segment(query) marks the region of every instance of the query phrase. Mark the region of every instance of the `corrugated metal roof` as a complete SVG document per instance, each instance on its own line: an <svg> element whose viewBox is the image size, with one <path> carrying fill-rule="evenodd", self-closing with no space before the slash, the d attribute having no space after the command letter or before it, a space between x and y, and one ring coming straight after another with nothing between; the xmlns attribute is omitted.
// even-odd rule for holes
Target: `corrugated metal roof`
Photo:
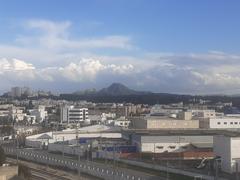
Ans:
<svg viewBox="0 0 240 180"><path fill-rule="evenodd" d="M191 143L191 145L197 148L213 148L213 143Z"/></svg>

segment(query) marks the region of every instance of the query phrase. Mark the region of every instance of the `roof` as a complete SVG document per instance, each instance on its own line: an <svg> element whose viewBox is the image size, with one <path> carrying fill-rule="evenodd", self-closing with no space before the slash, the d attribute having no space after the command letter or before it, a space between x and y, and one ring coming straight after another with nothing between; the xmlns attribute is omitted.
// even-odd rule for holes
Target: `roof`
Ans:
<svg viewBox="0 0 240 180"><path fill-rule="evenodd" d="M52 137L47 134L44 134L40 136L36 139L52 139Z"/></svg>
<svg viewBox="0 0 240 180"><path fill-rule="evenodd" d="M199 135L204 136L204 135L208 136L221 135L232 137L240 137L240 131L234 130L236 131L232 130L212 129L124 129L123 128L122 133L127 134L132 134L146 136L157 136L155 135L162 136L173 136L180 135L178 136L189 135Z"/></svg>
<svg viewBox="0 0 240 180"><path fill-rule="evenodd" d="M78 129L79 133L84 132L110 132L115 131L117 132L121 130L119 129L121 128L117 127L102 125L90 125L92 126L87 126L79 128ZM76 129L66 129L68 130L64 130L61 132L65 132L67 133L72 132L76 132Z"/></svg>
<svg viewBox="0 0 240 180"><path fill-rule="evenodd" d="M213 148L213 143L191 143L191 145L197 148Z"/></svg>

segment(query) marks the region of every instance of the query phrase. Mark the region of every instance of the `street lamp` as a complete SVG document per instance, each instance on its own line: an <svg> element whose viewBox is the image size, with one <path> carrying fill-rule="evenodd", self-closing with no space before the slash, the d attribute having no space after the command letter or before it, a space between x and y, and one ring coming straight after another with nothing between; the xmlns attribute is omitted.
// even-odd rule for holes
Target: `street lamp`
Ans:
<svg viewBox="0 0 240 180"><path fill-rule="evenodd" d="M182 164L181 150L180 147L181 149L181 140L185 140L185 138L178 136L179 152L179 170L181 168Z"/></svg>

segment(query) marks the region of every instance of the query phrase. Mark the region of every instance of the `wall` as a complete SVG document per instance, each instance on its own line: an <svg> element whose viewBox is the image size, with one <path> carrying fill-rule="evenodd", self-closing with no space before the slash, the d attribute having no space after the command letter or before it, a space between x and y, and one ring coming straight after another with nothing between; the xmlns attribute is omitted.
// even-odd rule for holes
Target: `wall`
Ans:
<svg viewBox="0 0 240 180"><path fill-rule="evenodd" d="M161 120L147 120L147 128L150 129L159 129L163 128L168 129L172 129L183 128L181 129L190 128L199 128L199 121L197 120L172 120L168 119L170 120L165 120L159 119Z"/></svg>
<svg viewBox="0 0 240 180"><path fill-rule="evenodd" d="M18 153L18 157L23 159L32 161L44 164L46 164L46 166L51 165L61 167L66 167L73 170L79 170L82 172L80 173L85 173L107 180L113 180L111 179L118 180L126 179L139 180L159 180L159 177L152 175L129 169L121 168L116 168L112 166L112 165L99 163L90 161L80 160L80 161L63 157L59 155L49 154L45 152L29 150L30 149L18 149L18 152L17 150L13 148L3 147L6 154L9 155L16 156Z"/></svg>
<svg viewBox="0 0 240 180"><path fill-rule="evenodd" d="M240 118L229 118L225 117L227 118L210 118L209 122L210 124L210 128L218 128L222 129L227 128L240 128ZM219 123L221 124L218 124Z"/></svg>
<svg viewBox="0 0 240 180"><path fill-rule="evenodd" d="M137 118L132 118L131 120L133 128L138 129L146 129L147 127L147 121L143 118L139 117Z"/></svg>
<svg viewBox="0 0 240 180"><path fill-rule="evenodd" d="M19 175L18 174L18 167L16 166L9 166L7 167L0 167L0 180L9 180L15 176Z"/></svg>
<svg viewBox="0 0 240 180"><path fill-rule="evenodd" d="M240 168L240 152L239 154L240 146L240 137L232 137L231 140L231 162L230 162L231 164L232 172L235 172L236 170L236 161L238 164L239 170Z"/></svg>
<svg viewBox="0 0 240 180"><path fill-rule="evenodd" d="M213 136L187 136L182 136L184 135L178 136L161 136L153 135L149 136L145 135L134 135L132 141L134 142L133 144L137 145L139 150L141 150L141 152L154 152L160 153L165 151L172 152L185 151L189 149L189 147L186 148L186 146L188 146L192 143L206 143L210 144L213 143ZM170 146L175 146L175 148L170 148ZM164 148L159 148L161 146ZM155 145L155 149L154 151L154 147ZM180 150L179 148L180 146Z"/></svg>
<svg viewBox="0 0 240 180"><path fill-rule="evenodd" d="M142 143L142 147L141 148L142 152L146 152L161 153L166 152L164 151L171 152L175 152L187 150L188 149L185 149L181 148L189 145L189 143L179 143L175 142L177 143Z"/></svg>
<svg viewBox="0 0 240 180"><path fill-rule="evenodd" d="M218 136L214 136L213 141L213 149L215 156L220 156L221 158L221 169L225 172L231 173L232 172L231 165L231 138L223 135L216 135Z"/></svg>

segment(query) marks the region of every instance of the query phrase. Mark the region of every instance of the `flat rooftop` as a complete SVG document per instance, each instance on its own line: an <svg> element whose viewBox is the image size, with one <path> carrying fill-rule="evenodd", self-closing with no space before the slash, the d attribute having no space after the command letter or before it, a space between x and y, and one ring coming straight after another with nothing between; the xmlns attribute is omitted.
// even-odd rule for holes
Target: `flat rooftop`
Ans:
<svg viewBox="0 0 240 180"><path fill-rule="evenodd" d="M131 134L142 135L157 136L155 135L162 136L175 136L196 135L210 136L219 135L223 135L231 137L240 137L240 130L233 130L207 129L167 129L123 129L122 132L124 134Z"/></svg>

